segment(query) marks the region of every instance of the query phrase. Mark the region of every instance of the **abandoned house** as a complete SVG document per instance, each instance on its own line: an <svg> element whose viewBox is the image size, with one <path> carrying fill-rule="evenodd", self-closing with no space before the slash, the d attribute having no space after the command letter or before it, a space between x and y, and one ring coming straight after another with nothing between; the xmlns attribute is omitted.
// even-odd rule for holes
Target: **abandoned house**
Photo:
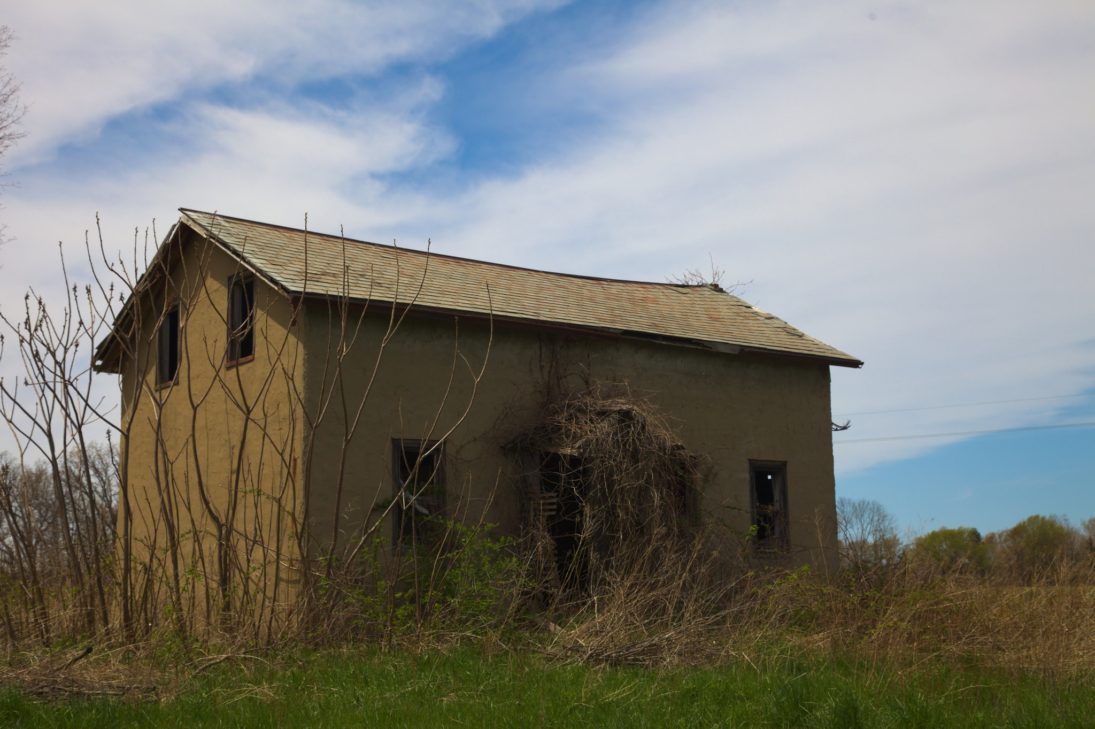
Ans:
<svg viewBox="0 0 1095 729"><path fill-rule="evenodd" d="M626 408L627 397L649 404L663 415L678 448L694 456L700 482L668 507L742 535L751 533L756 549L797 561L821 561L836 543L829 366L859 367L861 362L712 285L634 282L548 272L379 245L184 208L95 354L96 369L121 375L122 462L130 514L128 534L149 549L194 535L236 531L277 556L299 543L303 555L352 554L364 533L396 547L429 536L433 518L485 519L512 535L521 531L531 501L540 503L558 539L582 517L572 501L580 496L581 454L570 445L529 437L555 404L577 393L606 392L605 418Z"/></svg>

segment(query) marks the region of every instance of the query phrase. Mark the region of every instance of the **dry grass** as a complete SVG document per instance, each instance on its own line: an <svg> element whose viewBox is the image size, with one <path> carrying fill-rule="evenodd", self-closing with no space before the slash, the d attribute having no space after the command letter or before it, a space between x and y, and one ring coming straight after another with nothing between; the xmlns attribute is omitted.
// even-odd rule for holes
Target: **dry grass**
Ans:
<svg viewBox="0 0 1095 729"><path fill-rule="evenodd" d="M529 507L527 539L520 542L493 537L488 525L451 522L436 549L411 551L395 563L363 549L352 579L332 579L324 584L331 607L320 622L262 643L245 630L208 632L201 642L175 632L166 616L139 646L84 630L63 573L57 585L42 583L52 634L40 628L13 575L0 603L0 623L6 632L7 658L0 683L19 686L37 696L92 695L146 695L165 685L164 675L148 675L146 664L174 666L174 675L191 676L224 661L255 661L254 653L312 645L367 645L418 652L472 643L500 651L535 649L562 663L659 667L708 666L749 660L776 650L900 664L969 664L1050 674L1079 674L1095 670L1095 552L1081 552L1037 580L1007 571L933 570L909 561L882 568L848 569L829 579L805 569L756 568L748 541L737 535L704 531L681 506L700 481L702 465L679 446L666 422L647 403L593 392L567 397L544 409L545 419L524 437L524 447L538 455L549 448L573 458L582 472L581 526L572 559L583 562L581 580L566 580L544 512ZM69 646L95 645L87 656Z"/></svg>
<svg viewBox="0 0 1095 729"><path fill-rule="evenodd" d="M128 646L105 650L97 650L91 644L77 649L53 651L23 652L9 657L8 664L0 669L0 686L13 687L28 695L45 700L101 697L151 699L162 696L166 687L171 683L165 673L146 660L133 660L139 651L147 656L147 646Z"/></svg>
<svg viewBox="0 0 1095 729"><path fill-rule="evenodd" d="M826 583L805 571L743 573L737 580L725 580L724 563L690 555L673 565L665 564L662 580L623 577L610 583L549 637L547 650L563 661L654 666L713 665L775 650L793 650L888 663L974 665L1049 674L1073 674L1095 671L1095 571L1090 563L1072 565L1052 580L1025 586L998 584L989 579L956 574L926 574L902 568L854 578L846 574ZM724 578L720 587L711 588L717 577Z"/></svg>

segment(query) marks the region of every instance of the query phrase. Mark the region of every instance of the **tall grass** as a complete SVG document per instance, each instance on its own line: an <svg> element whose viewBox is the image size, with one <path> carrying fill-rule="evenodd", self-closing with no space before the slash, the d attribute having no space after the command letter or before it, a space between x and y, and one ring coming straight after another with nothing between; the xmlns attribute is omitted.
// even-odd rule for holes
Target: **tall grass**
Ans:
<svg viewBox="0 0 1095 729"><path fill-rule="evenodd" d="M660 727L673 726L882 728L1088 727L1095 712L1095 692L1080 678L1047 679L1000 670L935 666L912 669L848 659L834 660L769 652L722 666L652 670L633 667L596 668L555 663L511 652L488 655L467 649L422 655L343 651L285 657L276 665L253 662L220 664L152 703L99 698L41 704L13 691L0 691L0 725L68 727L266 727L427 726Z"/></svg>
<svg viewBox="0 0 1095 729"><path fill-rule="evenodd" d="M666 559L656 573L622 574L551 633L549 648L559 658L584 662L657 666L708 665L744 659L777 646L813 654L848 656L871 662L950 665L977 665L1059 675L1095 670L1095 565L1089 557L1060 565L1054 574L1023 583L954 571L929 570L909 563L862 573L844 572L826 581L804 568L795 570L745 569L728 580L725 562L686 554Z"/></svg>

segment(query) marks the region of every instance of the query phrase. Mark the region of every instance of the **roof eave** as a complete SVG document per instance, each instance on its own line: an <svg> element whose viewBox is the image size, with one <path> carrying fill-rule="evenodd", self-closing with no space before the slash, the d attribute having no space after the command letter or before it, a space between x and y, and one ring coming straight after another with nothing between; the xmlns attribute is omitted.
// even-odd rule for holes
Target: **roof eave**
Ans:
<svg viewBox="0 0 1095 729"><path fill-rule="evenodd" d="M197 234L210 241L246 269L274 289L287 296L296 294L268 273L251 262L244 252L238 251L214 232L190 216L185 208L179 208L180 218L171 228L160 245L145 271L138 279L128 299L115 319L116 322L128 313L133 302L147 285L147 274L154 270L157 263L169 246L168 245L179 232L180 224L184 224ZM112 327L110 332L96 347L93 353L92 366L96 372L119 374L121 370L121 364L115 350L117 339L116 327Z"/></svg>
<svg viewBox="0 0 1095 729"><path fill-rule="evenodd" d="M754 347L742 347L742 352L770 355L811 361L830 365L856 369L863 367L864 362L848 355L838 356L827 355Z"/></svg>
<svg viewBox="0 0 1095 729"><path fill-rule="evenodd" d="M92 367L94 371L112 374L120 374L121 370L120 358L115 351L117 344L117 323L128 316L134 301L148 285L148 272L156 270L155 266L161 257L165 255L169 245L178 232L178 220L171 227L158 247L147 267L133 286L128 297L124 302L121 309L116 316L109 332L95 348L92 355Z"/></svg>
<svg viewBox="0 0 1095 729"><path fill-rule="evenodd" d="M863 367L863 362L850 356L831 356L752 346L740 344L666 335L609 327L587 325L482 312L462 309L427 306L410 302L395 302L385 299L351 298L352 303L375 305L380 307L411 306L417 313L435 316L459 316L482 321L490 321L540 329L590 334L696 349L731 355L748 354L785 358L851 368ZM338 295L296 291L291 294L300 296L306 300L327 300L340 297Z"/></svg>

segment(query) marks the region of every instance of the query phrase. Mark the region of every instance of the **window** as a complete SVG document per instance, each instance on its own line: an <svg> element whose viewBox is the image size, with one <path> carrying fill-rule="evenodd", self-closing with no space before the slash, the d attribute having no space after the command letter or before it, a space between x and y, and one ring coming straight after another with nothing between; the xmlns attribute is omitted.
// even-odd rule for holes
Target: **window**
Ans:
<svg viewBox="0 0 1095 729"><path fill-rule="evenodd" d="M442 465L443 448L436 442L405 440L394 440L393 444L394 518L394 543L406 546L435 543L443 534L444 526L442 522L445 508L445 490Z"/></svg>
<svg viewBox="0 0 1095 729"><path fill-rule="evenodd" d="M254 354L254 278L247 276L234 276L229 281L228 336L227 359L229 364L239 363L251 359Z"/></svg>
<svg viewBox="0 0 1095 729"><path fill-rule="evenodd" d="M782 549L788 546L788 526L786 472L786 462L750 461L751 498L752 508L752 523L755 530L756 545L760 548L771 549Z"/></svg>
<svg viewBox="0 0 1095 729"><path fill-rule="evenodd" d="M179 307L175 305L165 313L157 333L157 385L161 386L173 383L177 375L179 366L179 341L180 330Z"/></svg>

